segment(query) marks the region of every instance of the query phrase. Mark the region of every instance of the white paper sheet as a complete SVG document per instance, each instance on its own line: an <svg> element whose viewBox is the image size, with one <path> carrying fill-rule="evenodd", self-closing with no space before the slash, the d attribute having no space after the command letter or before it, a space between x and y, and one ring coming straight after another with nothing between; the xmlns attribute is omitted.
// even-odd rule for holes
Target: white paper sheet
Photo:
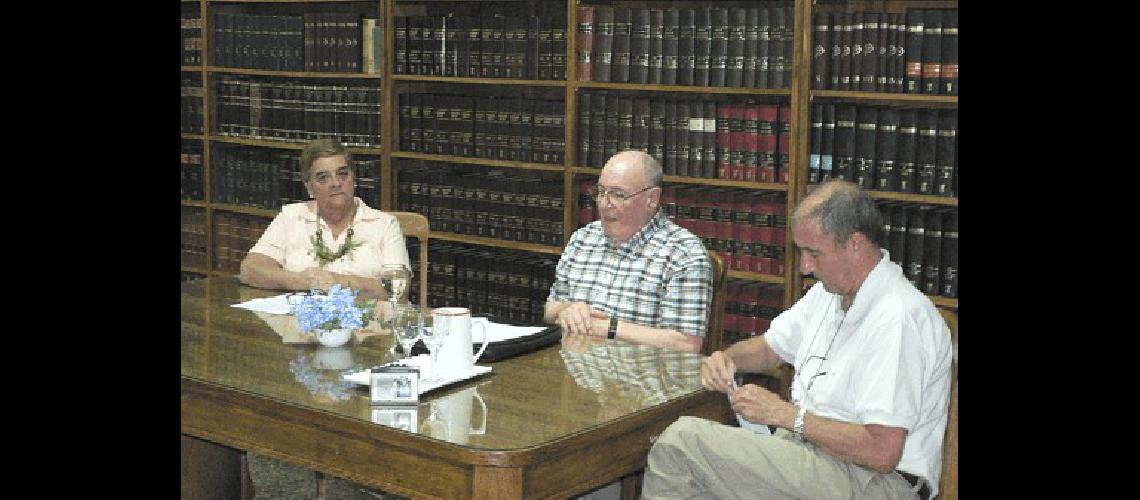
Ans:
<svg viewBox="0 0 1140 500"><path fill-rule="evenodd" d="M474 318L474 322L480 322L486 324L487 342L495 342L513 339L522 337L540 332L548 327L542 326L516 326L491 322L486 318ZM472 328L472 340L473 344L477 344L481 342L481 337L478 328Z"/></svg>
<svg viewBox="0 0 1140 500"><path fill-rule="evenodd" d="M258 298L237 304L233 304L232 307L236 307L264 313L284 315L282 314L290 314L291 310L286 298L288 294L282 294L274 297Z"/></svg>

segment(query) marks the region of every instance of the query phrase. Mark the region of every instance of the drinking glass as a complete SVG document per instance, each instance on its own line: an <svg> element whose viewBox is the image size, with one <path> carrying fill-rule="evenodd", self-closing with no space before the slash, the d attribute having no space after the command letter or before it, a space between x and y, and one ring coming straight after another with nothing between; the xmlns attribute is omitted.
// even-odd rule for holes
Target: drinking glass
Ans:
<svg viewBox="0 0 1140 500"><path fill-rule="evenodd" d="M410 304L398 304L394 310L393 317L393 334L403 349L405 359L411 357L411 351L416 341L420 339L424 321L424 315L419 305Z"/></svg>
<svg viewBox="0 0 1140 500"><path fill-rule="evenodd" d="M429 350L431 357L431 366L432 378L424 380L427 382L437 382L443 379L439 375L440 371L438 365L438 360L439 352L450 333L450 326L447 321L435 321L431 329L425 328L421 330L421 338Z"/></svg>
<svg viewBox="0 0 1140 500"><path fill-rule="evenodd" d="M409 284L411 276L411 271L402 264L384 264L381 269L380 278L381 284L388 295L388 300L391 306L390 310L394 318L395 307L398 302L400 297L403 295ZM391 321L387 321L387 325L392 325Z"/></svg>

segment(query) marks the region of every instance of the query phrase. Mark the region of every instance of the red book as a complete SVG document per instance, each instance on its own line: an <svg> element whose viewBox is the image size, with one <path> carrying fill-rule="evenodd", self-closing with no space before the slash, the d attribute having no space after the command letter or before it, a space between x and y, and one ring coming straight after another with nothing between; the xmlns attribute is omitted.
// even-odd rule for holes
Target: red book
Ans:
<svg viewBox="0 0 1140 500"><path fill-rule="evenodd" d="M738 104L730 104L728 111L730 144L729 145L729 172L732 180L744 180L745 160L746 134L744 126L744 109L742 105Z"/></svg>
<svg viewBox="0 0 1140 500"><path fill-rule="evenodd" d="M773 105L758 105L759 110L758 123L758 168L757 181L771 183L776 181L776 155L777 107Z"/></svg>
<svg viewBox="0 0 1140 500"><path fill-rule="evenodd" d="M584 5L577 6L577 20L578 24L576 41L577 61L576 69L578 81L592 81L592 71L591 60L594 43L594 34L595 28L594 24L595 14L594 6Z"/></svg>
<svg viewBox="0 0 1140 500"><path fill-rule="evenodd" d="M757 181L759 166L759 107L755 105L746 105L741 108L743 111L743 123L744 127L742 133L744 155L743 160L744 164L743 169L742 180L750 182Z"/></svg>

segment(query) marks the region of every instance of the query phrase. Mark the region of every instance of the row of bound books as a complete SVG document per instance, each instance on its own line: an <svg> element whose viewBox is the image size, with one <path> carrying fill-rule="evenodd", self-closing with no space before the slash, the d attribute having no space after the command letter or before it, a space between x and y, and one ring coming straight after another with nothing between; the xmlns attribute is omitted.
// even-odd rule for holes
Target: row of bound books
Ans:
<svg viewBox="0 0 1140 500"><path fill-rule="evenodd" d="M905 274L915 287L926 294L951 298L958 298L957 268L958 264L958 209L954 208L910 204L898 202L879 201L879 209L883 216L883 226L880 237L884 246L888 249L891 260L903 268Z"/></svg>
<svg viewBox="0 0 1140 500"><path fill-rule="evenodd" d="M754 282L734 279L727 282L724 312L722 324L724 342L726 346L764 333L769 329L771 321L783 311L783 285Z"/></svg>
<svg viewBox="0 0 1140 500"><path fill-rule="evenodd" d="M215 148L212 160L213 202L233 204L276 210L287 204L310 199L302 181L300 171L300 151L237 147ZM373 207L377 206L381 187L380 176L380 158L358 154L349 162L354 174L354 194Z"/></svg>
<svg viewBox="0 0 1140 500"><path fill-rule="evenodd" d="M602 168L608 159L619 151L634 149L645 151L659 161L665 175L728 179L755 182L787 183L790 162L791 108L787 105L734 102L679 98L651 99L604 92L583 92L579 98L578 115L578 162L584 166Z"/></svg>
<svg viewBox="0 0 1140 500"><path fill-rule="evenodd" d="M685 186L663 188L661 203L666 214L677 224L688 229L702 239L707 249L720 255L726 267L733 270L780 276L784 273L784 257L786 253L786 199L782 193L760 192L745 189Z"/></svg>
<svg viewBox="0 0 1140 500"><path fill-rule="evenodd" d="M407 166L400 169L397 194L399 210L421 213L429 218L433 230L452 233L554 246L562 245L563 227L563 207L561 177L543 172L507 172L499 170L474 170L468 167L456 165L441 167L434 165L430 167Z"/></svg>
<svg viewBox="0 0 1140 500"><path fill-rule="evenodd" d="M813 183L835 178L853 182L866 189L956 197L958 192L957 109L916 109L816 102L812 104L808 182Z"/></svg>
<svg viewBox="0 0 1140 500"><path fill-rule="evenodd" d="M181 103L180 124L182 133L192 133L199 134L203 133L203 106L202 89L201 85L194 80L189 78L182 78L181 83Z"/></svg>
<svg viewBox="0 0 1140 500"><path fill-rule="evenodd" d="M428 247L428 307L462 306L471 309L473 314L490 314L497 323L532 326L542 324L545 303L553 280L557 257L514 250L491 248L456 243L432 241ZM409 241L409 255L418 255L418 242Z"/></svg>
<svg viewBox="0 0 1140 500"><path fill-rule="evenodd" d="M462 77L500 78L542 80L564 80L566 76L566 40L565 19L490 13L478 16L459 16L450 13L439 16L396 16L394 30L395 74Z"/></svg>
<svg viewBox="0 0 1140 500"><path fill-rule="evenodd" d="M958 9L909 9L904 13L874 12L815 12L813 22L812 87L816 89L879 92L958 95Z"/></svg>
<svg viewBox="0 0 1140 500"><path fill-rule="evenodd" d="M204 200L203 183L202 144L196 141L189 143L185 142L181 143L181 166L180 170L181 192L181 200Z"/></svg>
<svg viewBox="0 0 1140 500"><path fill-rule="evenodd" d="M565 108L563 102L519 98L487 97L429 94L399 94L399 149L403 151L514 161L560 164L564 161L565 137Z"/></svg>
<svg viewBox="0 0 1140 500"><path fill-rule="evenodd" d="M597 5L579 5L576 47L577 79L587 81L694 86L790 89L792 60L794 16L792 6L675 8L663 9Z"/></svg>
<svg viewBox="0 0 1140 500"><path fill-rule="evenodd" d="M188 66L202 65L201 54L202 48L201 25L201 18L196 14L188 14L184 13L181 18L181 65Z"/></svg>
<svg viewBox="0 0 1140 500"><path fill-rule="evenodd" d="M381 40L376 37L376 21L372 19L365 34L363 16L358 13L306 13L302 15L264 15L216 12L211 26L212 64L216 66L283 71L308 72L363 72L366 67L363 62L365 42L372 51Z"/></svg>
<svg viewBox="0 0 1140 500"><path fill-rule="evenodd" d="M232 273L240 273L240 264L250 249L254 246L270 223L271 219L252 215L219 211L214 214L214 270Z"/></svg>
<svg viewBox="0 0 1140 500"><path fill-rule="evenodd" d="M380 129L381 97L380 87L373 85L329 85L271 81L266 79L227 76L217 81L215 130L218 135L301 143L322 138L331 138L347 146L366 147L379 147L381 143Z"/></svg>
<svg viewBox="0 0 1140 500"><path fill-rule="evenodd" d="M206 214L203 208L182 206L181 211L181 219L180 224L181 234L180 238L181 246L181 266L206 269L207 240L206 235Z"/></svg>

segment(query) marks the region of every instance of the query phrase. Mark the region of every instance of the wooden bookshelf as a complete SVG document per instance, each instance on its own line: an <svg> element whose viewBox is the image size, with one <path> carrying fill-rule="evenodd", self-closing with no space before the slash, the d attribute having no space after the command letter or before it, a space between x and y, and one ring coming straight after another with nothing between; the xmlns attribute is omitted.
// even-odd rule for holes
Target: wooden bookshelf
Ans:
<svg viewBox="0 0 1140 500"><path fill-rule="evenodd" d="M811 90L812 96L822 98L833 98L848 101L855 101L873 103L901 104L902 103L928 105L945 105L958 106L958 96L943 95L909 94L870 92L839 91L827 90Z"/></svg>
<svg viewBox="0 0 1140 500"><path fill-rule="evenodd" d="M219 147L264 148L300 151L304 143L219 135L215 127L217 107L214 82L227 75L249 76L284 82L301 79L334 81L341 85L377 85L380 90L380 148L349 147L351 152L380 158L379 197L365 201L380 210L397 210L399 197L396 181L399 169L412 160L562 174L563 184L563 242L574 232L578 208L577 176L600 176L601 168L586 167L577 157L579 96L584 91L605 91L622 96L695 98L705 96L718 100L790 105L792 113L788 183L765 183L666 175L664 182L689 186L704 186L783 194L789 211L811 190L806 178L810 152L810 109L813 101L838 102L920 108L957 109L958 96L825 90L811 89L812 19L814 9L837 11L869 10L899 12L907 8L957 8L957 0L854 0L816 3L806 0L793 0L791 79L789 88L716 87L579 81L576 66L578 0L517 0L517 15L558 12L566 15L566 77L559 80L543 80L395 74L394 19L399 15L424 16L428 9L453 4L457 8L482 9L474 3L425 0L180 0L186 12L197 5L202 19L202 65L180 66L184 76L191 72L201 77L205 134L182 134L182 141L202 141L204 201L182 200L182 206L205 209L207 228L207 269L214 265L212 227L216 211L273 217L277 210L219 203L212 176L213 155ZM457 95L538 98L563 101L565 158L560 165L399 151L399 94L413 92L437 92ZM211 26L213 12L242 12L264 14L333 11L355 11L376 19L386 35L380 46L385 58L378 73L344 73L280 71L224 67L213 61ZM784 286L784 307L790 306L803 293L798 269L798 256L787 227L783 276L731 271L729 277ZM558 255L562 247L539 245L433 231L432 239ZM959 206L957 198L893 192L870 191L875 199L952 208ZM716 6L751 6L741 2L690 2L666 5L648 0L634 0L620 5L653 8ZM957 299L930 297L939 306L957 308Z"/></svg>
<svg viewBox="0 0 1140 500"><path fill-rule="evenodd" d="M728 278L746 279L745 280L783 285L785 282L784 276L773 275L733 270L728 270Z"/></svg>
<svg viewBox="0 0 1140 500"><path fill-rule="evenodd" d="M716 94L731 95L755 95L790 96L792 92L788 89L758 89L752 88L730 87L687 86L673 85L640 84L624 83L597 82L575 81L575 87L586 89L602 89L625 90L671 92L680 93Z"/></svg>
<svg viewBox="0 0 1140 500"><path fill-rule="evenodd" d="M448 241L517 250L557 255L561 255L561 247L555 247L530 243L467 235L434 231L430 231L430 239Z"/></svg>
<svg viewBox="0 0 1140 500"><path fill-rule="evenodd" d="M399 158L446 162L458 164L481 165L483 166L554 172L563 172L566 168L560 165L539 163L497 160L482 158L467 157L398 151L391 154L391 158Z"/></svg>
<svg viewBox="0 0 1140 500"><path fill-rule="evenodd" d="M381 75L369 73L323 72L299 72L253 69L222 67L211 66L206 69L213 74L230 74L254 76L282 77L291 78L361 79L379 79Z"/></svg>
<svg viewBox="0 0 1140 500"><path fill-rule="evenodd" d="M518 86L553 87L564 87L568 84L564 81L552 80L523 80L517 79L495 78L457 77L422 75L410 75L401 74L392 76L394 81L415 82L432 82L466 84L484 84Z"/></svg>

